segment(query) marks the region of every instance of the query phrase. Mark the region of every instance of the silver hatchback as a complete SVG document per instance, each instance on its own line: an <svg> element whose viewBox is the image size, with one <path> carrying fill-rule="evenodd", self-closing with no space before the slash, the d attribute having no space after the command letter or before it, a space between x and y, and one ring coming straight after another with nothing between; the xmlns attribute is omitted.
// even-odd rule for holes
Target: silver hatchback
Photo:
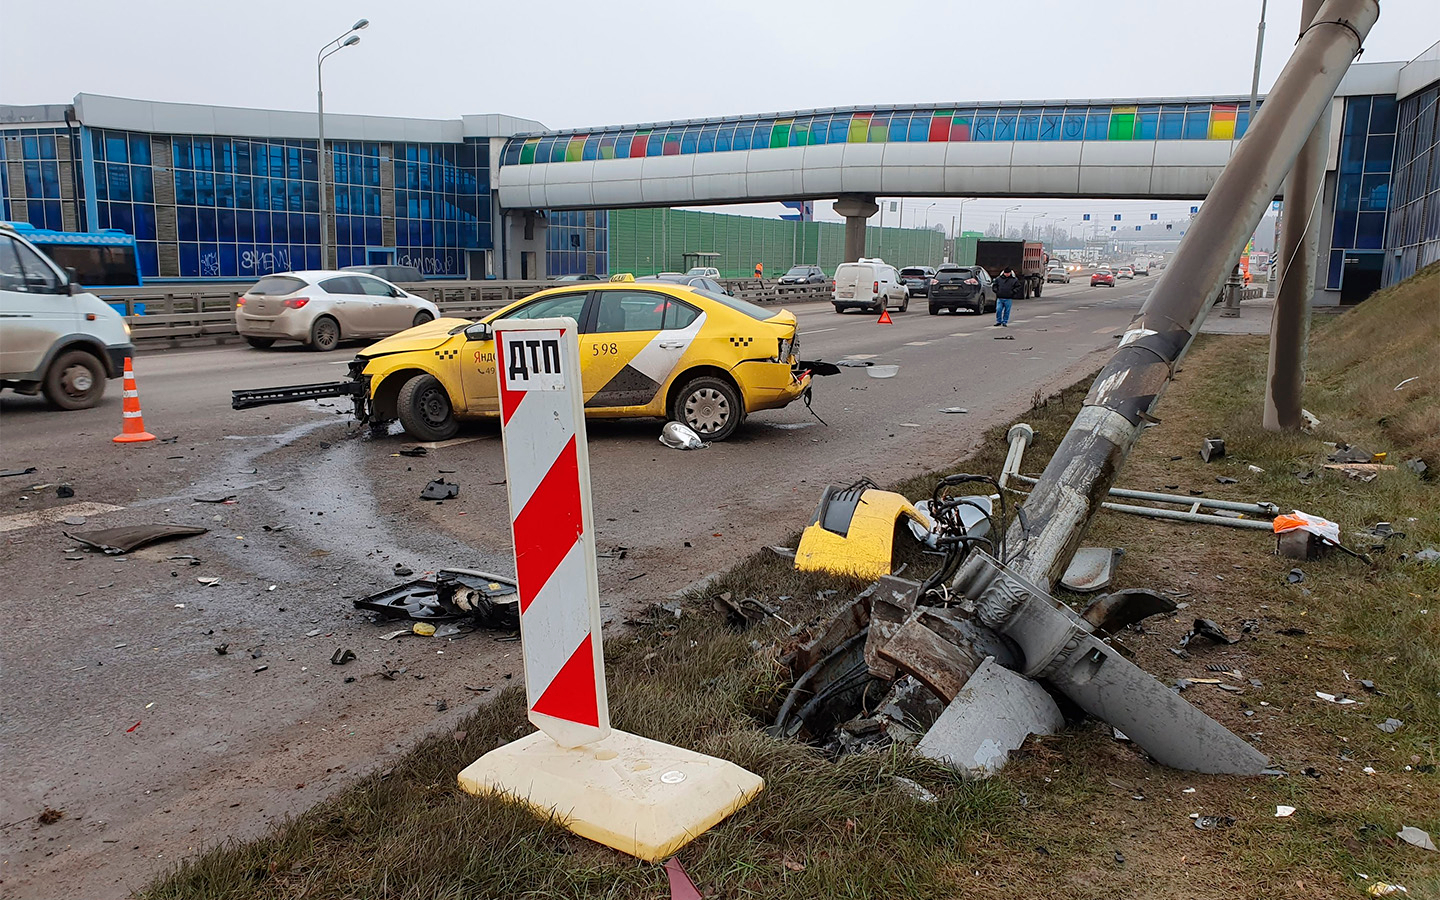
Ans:
<svg viewBox="0 0 1440 900"><path fill-rule="evenodd" d="M374 276L357 272L305 271L266 275L236 301L235 320L237 332L255 348L268 348L278 340L299 341L318 351L334 350L343 339L386 337L437 318L440 312L435 304Z"/></svg>

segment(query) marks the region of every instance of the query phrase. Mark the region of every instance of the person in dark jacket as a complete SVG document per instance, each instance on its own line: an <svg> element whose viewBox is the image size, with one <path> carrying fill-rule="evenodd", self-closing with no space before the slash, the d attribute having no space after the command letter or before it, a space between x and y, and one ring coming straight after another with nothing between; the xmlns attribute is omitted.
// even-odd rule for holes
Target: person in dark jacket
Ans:
<svg viewBox="0 0 1440 900"><path fill-rule="evenodd" d="M996 309L996 320L993 326L1007 327L1012 307L1012 300L1023 298L1023 283L1015 274L1014 269L1006 266L994 283L997 298Z"/></svg>

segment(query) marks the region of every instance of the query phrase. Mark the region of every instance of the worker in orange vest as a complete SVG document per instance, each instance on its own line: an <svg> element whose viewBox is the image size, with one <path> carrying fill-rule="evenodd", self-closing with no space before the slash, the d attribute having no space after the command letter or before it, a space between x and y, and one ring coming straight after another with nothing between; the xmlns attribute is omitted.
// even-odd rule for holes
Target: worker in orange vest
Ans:
<svg viewBox="0 0 1440 900"><path fill-rule="evenodd" d="M763 263L757 262L754 269L755 277L758 281L762 282L761 286L763 287Z"/></svg>

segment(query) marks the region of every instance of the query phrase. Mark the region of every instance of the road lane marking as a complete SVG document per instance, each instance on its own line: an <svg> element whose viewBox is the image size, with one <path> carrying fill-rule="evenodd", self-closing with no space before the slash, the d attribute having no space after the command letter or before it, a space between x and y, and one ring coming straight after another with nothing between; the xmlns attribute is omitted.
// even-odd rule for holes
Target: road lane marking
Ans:
<svg viewBox="0 0 1440 900"><path fill-rule="evenodd" d="M828 332L838 330L838 328L833 327L829 328L817 329L799 332L800 336L803 336Z"/></svg>
<svg viewBox="0 0 1440 900"><path fill-rule="evenodd" d="M918 341L906 342L905 346L916 346L916 347L929 345L934 341L924 340L922 341Z"/></svg>
<svg viewBox="0 0 1440 900"><path fill-rule="evenodd" d="M877 358L875 354L849 354L842 358L848 359L865 360Z"/></svg>
<svg viewBox="0 0 1440 900"><path fill-rule="evenodd" d="M1113 333L1115 330L1115 328L1112 327L1108 328L1102 328L1092 331L1092 334L1100 335Z"/></svg>
<svg viewBox="0 0 1440 900"><path fill-rule="evenodd" d="M71 504L0 517L0 533L24 529L59 522L68 517L75 516L92 516L122 510L123 507L93 502L79 502Z"/></svg>
<svg viewBox="0 0 1440 900"><path fill-rule="evenodd" d="M953 333L949 336L956 337L967 337L972 335L974 333L966 332L956 332L958 333Z"/></svg>

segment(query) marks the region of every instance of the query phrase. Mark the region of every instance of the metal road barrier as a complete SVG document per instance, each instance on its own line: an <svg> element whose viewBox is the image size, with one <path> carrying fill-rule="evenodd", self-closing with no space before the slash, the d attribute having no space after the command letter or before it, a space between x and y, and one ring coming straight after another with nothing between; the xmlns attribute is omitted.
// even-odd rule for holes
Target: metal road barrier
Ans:
<svg viewBox="0 0 1440 900"><path fill-rule="evenodd" d="M92 293L121 310L132 330L132 341L141 346L174 345L182 341L212 339L218 342L238 337L234 324L235 301L255 282L248 281L222 284L169 284L132 288L93 288ZM443 315L467 318L481 316L543 289L586 284L530 280L432 281L399 284L410 293L434 301ZM765 305L829 299L830 284L778 286L774 281L759 283L754 279L724 279L720 280L736 297Z"/></svg>

